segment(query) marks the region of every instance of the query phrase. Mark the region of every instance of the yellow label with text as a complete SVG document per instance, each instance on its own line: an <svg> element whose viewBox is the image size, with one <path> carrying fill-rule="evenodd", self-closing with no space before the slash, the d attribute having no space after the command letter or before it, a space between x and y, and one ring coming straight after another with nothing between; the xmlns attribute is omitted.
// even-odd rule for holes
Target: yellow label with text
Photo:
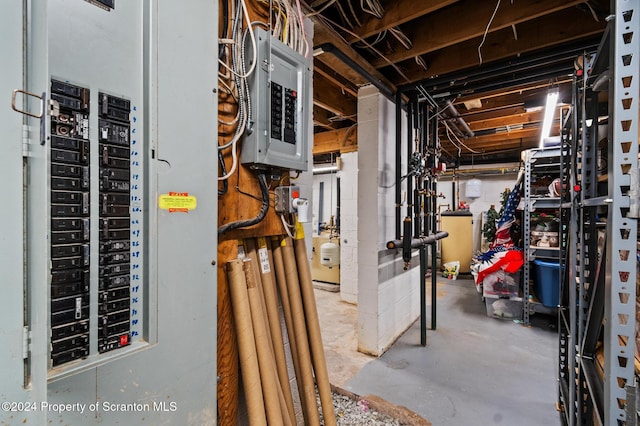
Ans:
<svg viewBox="0 0 640 426"><path fill-rule="evenodd" d="M197 205L197 201L196 197L187 193L175 193L171 192L168 194L161 194L159 197L158 204L160 209L167 210L170 212L187 212L196 209Z"/></svg>

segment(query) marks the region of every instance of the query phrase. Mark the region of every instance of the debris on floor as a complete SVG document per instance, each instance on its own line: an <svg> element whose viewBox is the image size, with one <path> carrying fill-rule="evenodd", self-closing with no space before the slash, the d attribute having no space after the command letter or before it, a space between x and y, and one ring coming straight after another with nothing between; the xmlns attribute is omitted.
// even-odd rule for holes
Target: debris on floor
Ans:
<svg viewBox="0 0 640 426"><path fill-rule="evenodd" d="M369 395L362 397L347 391L343 389L332 386L333 391L332 395L337 424L344 426L357 426L361 425L372 426L431 426L431 423L404 407L396 406L381 398L373 395ZM316 395L318 406L320 407L319 395ZM321 424L324 424L321 411L320 409Z"/></svg>

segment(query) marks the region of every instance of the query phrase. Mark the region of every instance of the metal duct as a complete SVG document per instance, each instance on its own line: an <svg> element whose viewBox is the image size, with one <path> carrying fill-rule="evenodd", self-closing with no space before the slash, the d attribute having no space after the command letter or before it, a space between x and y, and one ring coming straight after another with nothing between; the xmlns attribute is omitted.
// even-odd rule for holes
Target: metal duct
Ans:
<svg viewBox="0 0 640 426"><path fill-rule="evenodd" d="M461 116L451 101L447 99L446 106L445 110L451 119L452 118L456 120L453 120L456 124L463 132L465 137L474 137L474 133L467 124Z"/></svg>

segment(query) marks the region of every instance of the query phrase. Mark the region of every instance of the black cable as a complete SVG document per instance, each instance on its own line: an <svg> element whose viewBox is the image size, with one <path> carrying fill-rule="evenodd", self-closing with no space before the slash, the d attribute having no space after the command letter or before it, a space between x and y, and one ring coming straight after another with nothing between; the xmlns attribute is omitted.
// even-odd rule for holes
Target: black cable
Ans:
<svg viewBox="0 0 640 426"><path fill-rule="evenodd" d="M223 154L221 150L218 150L218 158L220 167L221 175L222 176L226 176L227 172ZM228 191L228 179L224 179L226 180L223 180L223 187L222 189L218 189L218 195L221 196L225 195Z"/></svg>
<svg viewBox="0 0 640 426"><path fill-rule="evenodd" d="M266 215L269 207L269 192L265 173L262 172L258 174L258 179L260 186L262 197L262 205L258 214L255 218L246 220L239 220L225 224L218 228L218 235L220 236L229 231L240 228L252 226L262 221Z"/></svg>

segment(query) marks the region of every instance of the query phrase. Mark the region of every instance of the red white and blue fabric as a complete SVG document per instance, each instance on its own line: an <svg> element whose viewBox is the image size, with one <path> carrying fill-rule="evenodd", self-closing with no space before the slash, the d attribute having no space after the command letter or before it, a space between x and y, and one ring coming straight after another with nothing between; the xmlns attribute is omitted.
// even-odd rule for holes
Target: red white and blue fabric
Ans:
<svg viewBox="0 0 640 426"><path fill-rule="evenodd" d="M515 220L515 212L520 200L520 183L517 183L512 190L508 197L502 214L497 224L497 227L495 239L490 248L493 248L499 246L503 246L510 247L514 245L510 234L511 227Z"/></svg>

